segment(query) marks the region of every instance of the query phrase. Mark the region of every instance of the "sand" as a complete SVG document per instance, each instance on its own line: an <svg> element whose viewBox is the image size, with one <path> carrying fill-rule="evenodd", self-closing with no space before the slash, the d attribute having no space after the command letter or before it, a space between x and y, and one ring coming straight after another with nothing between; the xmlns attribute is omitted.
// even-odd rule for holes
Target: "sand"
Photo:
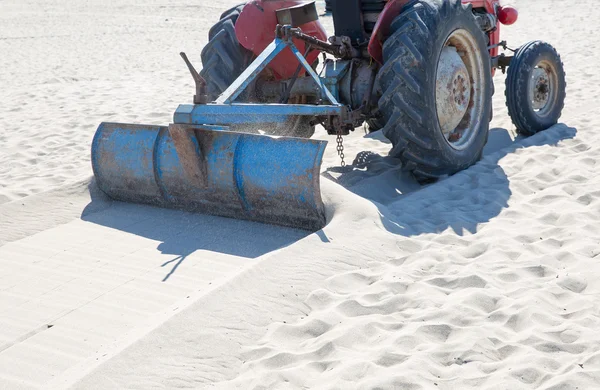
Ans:
<svg viewBox="0 0 600 390"><path fill-rule="evenodd" d="M258 224L109 201L94 187L89 160L90 141L99 122L107 120L156 124L168 123L176 106L191 99L194 86L178 54L183 49L196 63L211 25L234 1L207 4L176 2L55 2L1 2L0 7L0 53L0 110L0 388L221 388L542 389L592 389L600 387L600 316L599 291L600 215L597 164L600 157L600 116L596 115L600 78L595 70L599 48L592 36L600 13L592 0L571 2L541 0L513 1L521 13L519 24L505 29L504 36L513 47L539 37L552 43L561 52L567 72L568 98L561 124L530 138L517 137L504 105L504 74L495 76L494 120L483 160L464 172L422 188L385 156L390 146L379 133L366 135L360 128L345 140L348 169L340 169L333 141L321 128L314 137L329 140L321 182L330 223L316 234ZM332 31L331 20L326 16L323 23Z"/></svg>

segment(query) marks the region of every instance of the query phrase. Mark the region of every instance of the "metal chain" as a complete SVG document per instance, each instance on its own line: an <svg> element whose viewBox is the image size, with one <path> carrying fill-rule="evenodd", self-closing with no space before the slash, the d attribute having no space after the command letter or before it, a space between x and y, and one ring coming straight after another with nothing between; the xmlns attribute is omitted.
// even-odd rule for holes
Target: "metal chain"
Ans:
<svg viewBox="0 0 600 390"><path fill-rule="evenodd" d="M337 137L337 152L341 159L341 166L344 167L346 166L344 159L344 153L343 138L341 134L338 134Z"/></svg>

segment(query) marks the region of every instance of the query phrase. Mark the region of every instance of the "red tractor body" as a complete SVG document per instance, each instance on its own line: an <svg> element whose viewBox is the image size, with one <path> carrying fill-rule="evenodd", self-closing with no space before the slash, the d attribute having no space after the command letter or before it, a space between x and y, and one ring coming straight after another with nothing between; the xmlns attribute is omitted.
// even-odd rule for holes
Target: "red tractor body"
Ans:
<svg viewBox="0 0 600 390"><path fill-rule="evenodd" d="M382 63L382 49L383 43L389 35L389 28L394 18L400 14L402 8L411 0L393 0L388 1L383 11L380 15L370 40L369 45L369 53L377 62ZM517 10L511 7L501 7L498 0L461 0L465 4L471 4L473 8L481 8L486 10L490 15L496 15L501 23L509 25L515 22L517 18ZM490 46L497 45L500 41L500 27L498 27L488 34ZM492 57L498 55L498 47L496 46L489 51Z"/></svg>
<svg viewBox="0 0 600 390"><path fill-rule="evenodd" d="M307 3L303 0L252 0L245 5L235 26L236 35L241 45L252 52L257 56L272 42L275 29L278 23L276 14L277 10ZM368 44L368 52L374 60L381 64L383 43L389 35L389 29L392 22L400 13L402 9L410 0L389 0L379 15ZM474 9L479 8L496 17L501 23L509 25L515 22L517 18L517 10L511 7L501 7L498 0L461 0L465 4L470 3ZM288 79L293 75L297 67L297 63L291 51L286 50L270 63L269 67L275 79ZM320 21L313 21L299 27L307 34L322 40L326 40L328 35ZM493 57L498 55L500 39L500 26L488 33L490 49L490 55ZM314 49L307 55L307 61L311 63L316 60L320 52ZM304 41L294 40L300 51L305 51ZM300 75L304 75L303 69Z"/></svg>
<svg viewBox="0 0 600 390"><path fill-rule="evenodd" d="M276 14L277 10L307 3L302 0L252 0L247 3L243 9L235 26L237 39L243 47L252 52L257 56L264 51L273 40L276 27L278 23ZM297 67L297 61L290 50L286 49L275 58L269 65L273 77L278 80L292 77ZM301 25L302 30L307 34L321 40L327 40L327 33L319 20ZM311 63L316 60L320 53L318 50L312 50L306 57L308 62ZM301 52L305 53L305 42L295 39L294 43ZM304 75L304 69L299 75Z"/></svg>

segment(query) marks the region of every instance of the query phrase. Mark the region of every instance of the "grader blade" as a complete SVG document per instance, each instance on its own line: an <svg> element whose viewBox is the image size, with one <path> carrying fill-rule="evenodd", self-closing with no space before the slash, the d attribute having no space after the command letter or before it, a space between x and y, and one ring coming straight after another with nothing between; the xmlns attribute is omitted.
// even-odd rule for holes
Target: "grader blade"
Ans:
<svg viewBox="0 0 600 390"><path fill-rule="evenodd" d="M120 201L146 204L285 226L313 231L323 228L325 224L325 212L320 191L320 167L327 142L315 140L287 137L278 138L262 135L227 131L213 126L199 126L181 125L159 126L113 123L104 122L99 126L92 143L92 167L99 188L110 197Z"/></svg>

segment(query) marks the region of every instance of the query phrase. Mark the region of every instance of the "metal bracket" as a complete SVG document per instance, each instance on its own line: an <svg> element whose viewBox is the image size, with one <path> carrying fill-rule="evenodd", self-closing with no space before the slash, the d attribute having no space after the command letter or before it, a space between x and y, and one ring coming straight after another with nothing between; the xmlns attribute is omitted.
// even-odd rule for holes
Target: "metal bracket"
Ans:
<svg viewBox="0 0 600 390"><path fill-rule="evenodd" d="M504 54L500 54L500 55L493 58L492 59L492 67L501 69L502 73L505 74L506 70L510 65L514 57L512 56L507 56Z"/></svg>
<svg viewBox="0 0 600 390"><path fill-rule="evenodd" d="M317 21L318 19L318 15L315 3L313 0L312 2L298 5L296 6L281 9L276 11L277 19L279 24L284 25L290 25L293 27L298 27L307 23Z"/></svg>
<svg viewBox="0 0 600 390"><path fill-rule="evenodd" d="M218 104L210 103L205 105L180 105L175 112L173 122L179 124L208 125L227 126L239 124L260 123L272 123L283 122L291 116L298 116L348 117L347 107L342 105L319 105L305 104L301 105L291 104L258 104L248 103Z"/></svg>
<svg viewBox="0 0 600 390"><path fill-rule="evenodd" d="M194 129L186 125L178 124L170 124L168 129L185 175L189 183L193 184L198 188L204 189L208 188L207 169L205 160L202 155L202 153L197 147L193 140L195 136Z"/></svg>
<svg viewBox="0 0 600 390"><path fill-rule="evenodd" d="M507 43L506 41L502 41L498 43L493 45L488 46L488 51L498 47L502 47L505 51L507 48Z"/></svg>
<svg viewBox="0 0 600 390"><path fill-rule="evenodd" d="M194 104L204 104L208 103L208 97L206 91L206 85L207 85L206 81L195 69L189 60L184 52L181 52L180 54L187 66L194 80L196 88L196 93L193 100Z"/></svg>
<svg viewBox="0 0 600 390"><path fill-rule="evenodd" d="M311 76L319 89L322 98L328 101L333 105L339 105L339 103L326 87L321 79L314 71L292 41L292 31L297 30L288 25L286 26L278 26L276 38L224 92L217 99L214 103L221 104L232 104L239 96L257 77L280 52L287 48L291 50L307 73Z"/></svg>

